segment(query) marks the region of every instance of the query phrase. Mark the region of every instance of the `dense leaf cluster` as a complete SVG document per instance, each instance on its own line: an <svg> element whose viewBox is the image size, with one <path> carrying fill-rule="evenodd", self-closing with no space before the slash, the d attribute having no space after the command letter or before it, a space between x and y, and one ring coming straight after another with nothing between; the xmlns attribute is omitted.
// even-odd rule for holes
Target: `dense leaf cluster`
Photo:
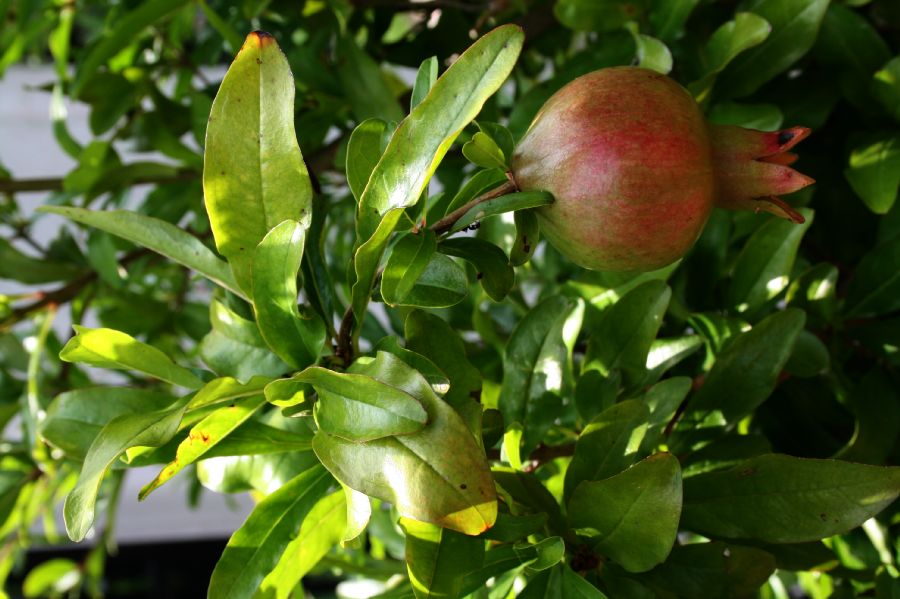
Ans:
<svg viewBox="0 0 900 599"><path fill-rule="evenodd" d="M59 146L78 163L58 179L26 181L0 169L0 277L28 286L0 298L0 579L5 580L29 545L60 540L51 516L62 501L68 537L110 540L121 483L130 468L154 465L159 475L141 490L142 499L176 476L192 478L208 493L252 492L258 503L211 573L209 597L300 597L304 577L371 581L382 597L608 597L612 599L748 597L892 597L900 595L897 442L900 431L900 5L893 0L436 0L383 2L379 0L77 2L15 0L0 3L0 73L22 61L51 61L56 75L37 91L52 96L51 126ZM536 210L554 200L547 192L515 192L505 176L513 148L544 101L569 80L596 69L633 63L671 75L690 91L712 122L770 130L797 125L813 128L798 167L819 182L788 199L806 217L803 226L762 214L716 211L691 253L656 273L585 272L541 242ZM105 542L99 542L83 563L54 559L27 574L25 596L102 595ZM89 140L69 133L65 108L76 101L90 106ZM35 224L52 212L68 222L49 240L34 239ZM42 191L40 211L28 210L25 192Z"/></svg>

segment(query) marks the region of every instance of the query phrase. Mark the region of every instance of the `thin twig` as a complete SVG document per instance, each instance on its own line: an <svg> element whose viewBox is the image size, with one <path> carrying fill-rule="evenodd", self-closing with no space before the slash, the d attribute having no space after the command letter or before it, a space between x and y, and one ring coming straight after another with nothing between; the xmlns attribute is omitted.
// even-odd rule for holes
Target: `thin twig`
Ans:
<svg viewBox="0 0 900 599"><path fill-rule="evenodd" d="M501 185L483 194L474 199L445 216L430 226L431 230L439 235L448 231L454 226L457 221L474 207L482 203L499 197L517 191L517 186L512 180L508 180Z"/></svg>

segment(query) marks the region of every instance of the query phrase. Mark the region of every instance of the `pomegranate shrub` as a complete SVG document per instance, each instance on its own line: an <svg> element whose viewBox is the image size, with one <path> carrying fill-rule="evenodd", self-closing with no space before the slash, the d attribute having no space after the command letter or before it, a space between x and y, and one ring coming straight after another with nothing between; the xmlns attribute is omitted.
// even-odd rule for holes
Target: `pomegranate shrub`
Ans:
<svg viewBox="0 0 900 599"><path fill-rule="evenodd" d="M274 597L697 599L900 597L900 467L900 207L900 15L897 0L747 0L740 2L669 0L242 1L98 0L89 3L12 1L0 37L0 74L14 62L55 61L25 91L34 102L0 102L0 359L0 597L124 596L240 598ZM50 103L61 172L49 172L50 148L34 155L22 110ZM116 542L148 539L191 543L181 552L146 549L138 560L107 553ZM23 77L18 64L1 86Z"/></svg>

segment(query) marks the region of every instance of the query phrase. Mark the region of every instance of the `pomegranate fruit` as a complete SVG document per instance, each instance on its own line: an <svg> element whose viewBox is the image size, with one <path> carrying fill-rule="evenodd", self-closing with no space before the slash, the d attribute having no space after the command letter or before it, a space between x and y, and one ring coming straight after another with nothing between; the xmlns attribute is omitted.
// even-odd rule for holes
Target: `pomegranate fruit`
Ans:
<svg viewBox="0 0 900 599"><path fill-rule="evenodd" d="M707 123L697 104L687 91L670 78L653 71L635 67L615 67L589 73L570 82L547 101L516 148L511 163L511 176L520 190L548 190L557 201L538 210L542 233L554 247L574 262L590 270L645 271L660 268L682 257L698 238L714 206L730 209L765 210L800 223L804 218L777 196L797 191L815 181L788 167L797 157L788 151L811 132L800 126L772 133Z"/></svg>

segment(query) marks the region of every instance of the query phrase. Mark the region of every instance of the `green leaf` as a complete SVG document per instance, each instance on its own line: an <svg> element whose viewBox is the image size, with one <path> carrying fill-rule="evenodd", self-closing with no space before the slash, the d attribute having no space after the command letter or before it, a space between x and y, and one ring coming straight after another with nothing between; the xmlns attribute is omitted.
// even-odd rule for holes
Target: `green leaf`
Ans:
<svg viewBox="0 0 900 599"><path fill-rule="evenodd" d="M447 307L457 304L465 298L468 292L468 280L465 272L461 266L455 261L443 254L433 253L421 274L412 288L402 301L402 305L436 308Z"/></svg>
<svg viewBox="0 0 900 599"><path fill-rule="evenodd" d="M686 599L708 599L712 597L752 597L775 571L776 563L772 555L760 549L714 542L710 543L698 543L676 546L665 563L654 569L643 578L650 585L668 593L674 593Z"/></svg>
<svg viewBox="0 0 900 599"><path fill-rule="evenodd" d="M707 120L711 123L719 125L733 125L765 131L774 131L782 127L784 116L780 108L774 104L746 104L729 101L724 101L714 104L707 115Z"/></svg>
<svg viewBox="0 0 900 599"><path fill-rule="evenodd" d="M864 376L847 397L847 406L856 418L854 433L848 444L835 457L844 460L879 465L888 460L900 431L900 398L895 384L887 374L879 369L875 368Z"/></svg>
<svg viewBox="0 0 900 599"><path fill-rule="evenodd" d="M62 281L74 278L80 272L74 265L34 258L21 252L5 239L0 239L0 279L8 279L27 284L38 284L56 281Z"/></svg>
<svg viewBox="0 0 900 599"><path fill-rule="evenodd" d="M520 52L524 36L518 27L508 24L488 33L472 46L439 78L426 97L399 126L374 170L362 196L357 222L358 247L354 261L355 281L352 288L352 307L358 324L362 322L380 260L389 236L403 213L402 209L415 204L421 195L434 171L460 132L479 112L483 104L507 78Z"/></svg>
<svg viewBox="0 0 900 599"><path fill-rule="evenodd" d="M885 314L893 311L900 307L900 249L900 238L895 238L890 241L877 246L866 254L859 263L849 286L846 302L846 315L854 317Z"/></svg>
<svg viewBox="0 0 900 599"><path fill-rule="evenodd" d="M257 375L277 377L290 370L290 366L281 361L267 346L254 322L243 317L214 298L209 307L209 315L213 330L208 333L200 343L200 356L217 374L232 376L243 381L248 380Z"/></svg>
<svg viewBox="0 0 900 599"><path fill-rule="evenodd" d="M430 524L401 517L400 524L406 535L406 558L410 581L417 599L446 598L460 597L459 592L464 576L482 567L485 553L485 543L483 539L469 536Z"/></svg>
<svg viewBox="0 0 900 599"><path fill-rule="evenodd" d="M606 479L621 472L634 463L648 426L650 411L642 401L634 399L615 404L600 413L579 435L573 456L565 475L565 497L568 501L575 490L582 481L593 481Z"/></svg>
<svg viewBox="0 0 900 599"><path fill-rule="evenodd" d="M484 566L479 570L466 575L462 583L460 596L466 596L485 586L488 580L495 578L506 572L512 571L519 574L525 566L532 567L540 565L539 570L544 570L558 563L565 551L564 541L559 537L549 537L535 544L526 543L514 544L504 544L485 552Z"/></svg>
<svg viewBox="0 0 900 599"><path fill-rule="evenodd" d="M250 271L254 250L270 229L288 219L299 220L305 228L310 222L312 187L294 132L294 82L287 60L272 36L261 31L249 34L223 80L212 106L206 136L203 175L204 199L218 250L229 262L241 289L248 293L251 286Z"/></svg>
<svg viewBox="0 0 900 599"><path fill-rule="evenodd" d="M319 396L315 411L317 425L323 432L349 441L364 442L395 435L407 435L421 430L427 421L428 415L420 402L411 394L398 387L364 374L339 373L318 367L311 367L296 376L295 380L309 384L315 388ZM415 372L398 360L390 365L398 370Z"/></svg>
<svg viewBox="0 0 900 599"><path fill-rule="evenodd" d="M514 219L516 227L516 238L510 251L509 262L511 266L522 266L530 260L534 253L540 240L540 229L536 211L532 210L519 210L514 213Z"/></svg>
<svg viewBox="0 0 900 599"><path fill-rule="evenodd" d="M688 86L697 101L702 104L708 99L717 75L739 54L763 42L768 36L772 29L768 22L763 18L755 14L747 12L737 12L734 19L720 26L713 34L708 41L704 51L705 66L704 77Z"/></svg>
<svg viewBox="0 0 900 599"><path fill-rule="evenodd" d="M78 325L72 325L77 334L67 342L60 352L60 359L67 362L85 363L96 367L139 371L172 384L191 389L197 389L204 384L189 370L172 362L165 353L126 334L112 329L101 328L91 329Z"/></svg>
<svg viewBox="0 0 900 599"><path fill-rule="evenodd" d="M883 67L875 73L871 86L873 95L880 103L882 107L895 121L900 122L900 56L897 56L886 63Z"/></svg>
<svg viewBox="0 0 900 599"><path fill-rule="evenodd" d="M337 44L337 51L338 62L336 75L350 104L357 121L363 121L370 118L379 118L390 121L398 121L403 118L404 112L387 82L385 75L379 66L368 53L362 50L351 37L342 37Z"/></svg>
<svg viewBox="0 0 900 599"><path fill-rule="evenodd" d="M72 591L79 585L82 579L82 574L80 565L68 559L58 558L48 560L33 568L24 579L22 587L22 592L25 597L52 597L61 596Z"/></svg>
<svg viewBox="0 0 900 599"><path fill-rule="evenodd" d="M344 485L342 485L346 500L346 527L340 540L342 545L351 542L362 534L368 525L372 515L372 509L371 500L367 495L358 492Z"/></svg>
<svg viewBox="0 0 900 599"><path fill-rule="evenodd" d="M540 400L548 392L559 392L564 389L571 372L571 354L584 314L584 303L559 296L551 296L536 306L521 319L509 339L503 361L503 376L499 405L507 427L517 422L524 427L524 445L527 452L537 444L552 421L540 415Z"/></svg>
<svg viewBox="0 0 900 599"><path fill-rule="evenodd" d="M849 166L843 173L853 189L871 211L877 214L887 214L896 200L900 183L900 136L887 134L870 135L862 144L856 146L852 151L849 160Z"/></svg>
<svg viewBox="0 0 900 599"><path fill-rule="evenodd" d="M233 403L227 407L218 409L204 418L191 429L186 439L179 444L175 459L163 468L151 482L142 487L138 496L139 500L143 500L156 489L167 482L179 472L186 467L202 458L205 454L256 413L265 403L265 398L260 396Z"/></svg>
<svg viewBox="0 0 900 599"><path fill-rule="evenodd" d="M319 430L312 443L316 454L325 466L344 484L367 495L389 501L406 517L435 524L470 535L476 535L491 527L496 519L497 505L493 482L484 456L465 424L453 409L436 397L425 379L410 369L397 369L398 358L381 351L374 361L359 360L353 365L354 374L378 375L386 383L400 388L412 395L423 404L428 414L428 422L423 429L413 434L396 437L387 437L364 443L351 443Z"/></svg>
<svg viewBox="0 0 900 599"><path fill-rule="evenodd" d="M828 349L822 341L814 334L806 330L802 330L795 341L793 350L788 361L785 365L785 371L800 378L810 378L826 373L830 366L830 357Z"/></svg>
<svg viewBox="0 0 900 599"><path fill-rule="evenodd" d="M85 538L94 520L95 504L102 480L110 466L129 448L139 446L158 447L169 441L177 431L189 400L188 396L161 410L134 414L128 413L118 417L106 424L89 448L76 485L66 498L64 508L65 525L70 539L77 542Z"/></svg>
<svg viewBox="0 0 900 599"><path fill-rule="evenodd" d="M509 262L505 253L497 246L481 239L470 237L457 237L443 240L438 247L439 252L467 260L476 268L477 273L476 277L480 282L486 293L493 300L500 303L513 288L515 281L515 272Z"/></svg>
<svg viewBox="0 0 900 599"><path fill-rule="evenodd" d="M353 131L348 142L345 168L348 184L355 199L359 201L372 173L388 144L392 131L388 123L380 119L372 118L361 122Z"/></svg>
<svg viewBox="0 0 900 599"><path fill-rule="evenodd" d="M117 417L126 414L161 410L174 402L175 398L157 391L123 387L95 387L68 391L57 396L50 405L45 418L40 424L40 433L43 439L64 452L71 458L83 459L92 443L104 426Z"/></svg>
<svg viewBox="0 0 900 599"><path fill-rule="evenodd" d="M552 194L542 191L535 192L519 192L505 195L480 203L473 207L457 220L450 232L460 231L477 221L502 213L528 209L550 204L554 201Z"/></svg>
<svg viewBox="0 0 900 599"><path fill-rule="evenodd" d="M739 256L734 269L734 274L728 293L728 302L740 311L752 311L778 295L788 286L790 276L800 243L805 233L812 224L814 213L808 209L800 208L799 212L804 216L805 222L799 225L785 219L773 217L750 237Z"/></svg>
<svg viewBox="0 0 900 599"><path fill-rule="evenodd" d="M224 599L252 597L268 574L277 566L281 557L298 533L305 518L333 484L331 476L322 468L314 467L297 476L259 503L244 523L231 537L213 572L207 596Z"/></svg>
<svg viewBox="0 0 900 599"><path fill-rule="evenodd" d="M446 375L428 358L401 346L398 337L390 336L381 339L374 347L374 351L384 351L392 354L404 362L422 375L439 395L446 393L449 387L449 381Z"/></svg>
<svg viewBox="0 0 900 599"><path fill-rule="evenodd" d="M478 132L473 135L472 139L464 144L462 150L464 156L471 162L477 166L488 169L507 169L507 162L503 152L491 137L482 132Z"/></svg>
<svg viewBox="0 0 900 599"><path fill-rule="evenodd" d="M836 291L839 272L833 264L822 262L810 268L794 279L788 289L785 297L787 305L805 310L811 316L817 316L827 322L831 322L835 314L837 305Z"/></svg>
<svg viewBox="0 0 900 599"><path fill-rule="evenodd" d="M410 106L411 111L417 107L425 98L437 80L438 70L438 62L437 57L433 56L424 60L421 64L418 70L411 95Z"/></svg>
<svg viewBox="0 0 900 599"><path fill-rule="evenodd" d="M499 169L492 169L488 170L479 170L469 179L465 183L447 205L445 211L437 216L444 216L452 212L484 193L498 187L508 180L504 172Z"/></svg>
<svg viewBox="0 0 900 599"><path fill-rule="evenodd" d="M386 303L392 306L402 304L426 269L437 247L436 237L432 231L426 229L416 234L410 233L400 238L392 250L385 267L381 282L381 294Z"/></svg>
<svg viewBox="0 0 900 599"><path fill-rule="evenodd" d="M666 42L671 42L680 36L686 22L700 0L651 0L650 4L649 21L657 37Z"/></svg>
<svg viewBox="0 0 900 599"><path fill-rule="evenodd" d="M57 214L79 223L94 227L148 248L182 265L195 271L224 288L239 296L244 297L226 263L221 260L198 239L174 225L165 221L133 212L121 210L107 211L92 211L74 207L52 206L41 206L38 211Z"/></svg>
<svg viewBox="0 0 900 599"><path fill-rule="evenodd" d="M632 0L558 0L554 7L554 13L557 19L568 28L578 31L587 31L592 30L605 32L612 31L621 27L629 21L637 20L641 16L642 8L639 3Z"/></svg>
<svg viewBox="0 0 900 599"><path fill-rule="evenodd" d="M809 51L815 40L830 0L754 0L745 6L746 10L766 20L773 28L765 42L742 53L734 59L719 77L717 90L727 97L741 97L749 95L772 78L786 70Z"/></svg>
<svg viewBox="0 0 900 599"><path fill-rule="evenodd" d="M257 599L289 599L302 578L341 540L347 521L347 501L343 491L339 490L320 499L304 518L297 536L290 541L274 569L266 575L253 597Z"/></svg>
<svg viewBox="0 0 900 599"><path fill-rule="evenodd" d="M771 543L796 543L816 540L843 533L861 524L892 503L900 492L900 468L871 466L833 460L817 460L770 454L748 460L729 470L698 475L685 480L684 493L683 527L715 538L733 538L754 539Z"/></svg>
<svg viewBox="0 0 900 599"><path fill-rule="evenodd" d="M638 33L636 27L632 31L636 47L636 58L640 67L650 69L663 74L667 74L672 70L673 64L673 60L671 52L667 46L661 41L651 36Z"/></svg>
<svg viewBox="0 0 900 599"><path fill-rule="evenodd" d="M527 585L517 597L521 599L553 599L557 598L590 599L606 599L607 596L564 563L556 567L542 572L529 580Z"/></svg>
<svg viewBox="0 0 900 599"><path fill-rule="evenodd" d="M445 401L458 410L469 402L471 397L480 393L482 382L481 375L478 369L474 367L467 357L464 344L458 333L442 318L421 310L414 310L409 313L404 326L404 332L407 342L407 349L422 355L435 364L449 379L450 389L444 396Z"/></svg>
<svg viewBox="0 0 900 599"><path fill-rule="evenodd" d="M73 83L70 93L72 97L77 97L82 87L102 65L125 48L134 43L137 36L148 27L180 8L187 5L186 0L152 0L142 3L134 10L117 19L114 28L102 36L99 43L93 47L78 67L76 79Z"/></svg>
<svg viewBox="0 0 900 599"><path fill-rule="evenodd" d="M283 360L293 368L298 369L315 362L324 347L326 334L324 324L315 313L302 317L297 307L298 295L296 282L302 259L305 239L305 227L297 221L288 220L270 230L256 248L253 255L251 277L253 294L253 303L260 332L269 347Z"/></svg>
<svg viewBox="0 0 900 599"><path fill-rule="evenodd" d="M663 280L649 280L630 290L604 314L596 326L591 330L582 370L596 369L606 376L615 368L620 368L631 383L640 379L646 371L649 351L660 327L671 297L671 290Z"/></svg>
<svg viewBox="0 0 900 599"><path fill-rule="evenodd" d="M776 313L759 322L753 328L734 339L719 355L712 369L706 377L702 386L690 400L687 411L697 413L702 419L708 412L718 410L727 423L735 423L760 405L773 392L778 376L791 354L794 342L805 323L805 314L796 308Z"/></svg>
<svg viewBox="0 0 900 599"><path fill-rule="evenodd" d="M476 121L476 125L482 133L490 138L501 151L504 157L508 160L513 154L515 145L515 141L511 132L507 127L498 123L483 121ZM504 171L509 169L504 168Z"/></svg>
<svg viewBox="0 0 900 599"><path fill-rule="evenodd" d="M568 505L569 520L572 527L590 538L596 550L608 556L630 572L644 572L665 561L675 543L682 506L682 489L681 472L678 460L670 454L660 453L647 458L621 473L601 481L583 482L576 489Z"/></svg>

